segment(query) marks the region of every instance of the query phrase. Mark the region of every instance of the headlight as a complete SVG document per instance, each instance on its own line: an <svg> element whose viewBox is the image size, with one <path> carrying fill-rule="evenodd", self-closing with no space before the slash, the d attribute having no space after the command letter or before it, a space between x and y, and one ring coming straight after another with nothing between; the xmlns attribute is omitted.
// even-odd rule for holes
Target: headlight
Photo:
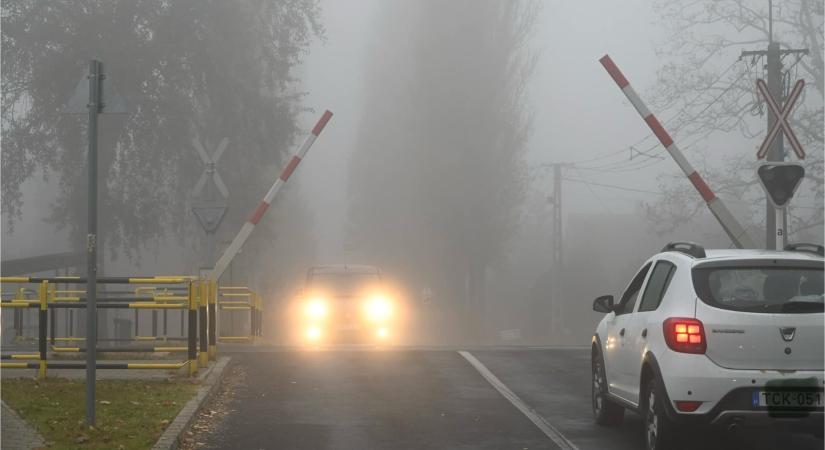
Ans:
<svg viewBox="0 0 825 450"><path fill-rule="evenodd" d="M392 309L389 301L383 297L375 297L368 301L366 305L366 312L367 316L370 320L377 321L385 320L391 315Z"/></svg>
<svg viewBox="0 0 825 450"><path fill-rule="evenodd" d="M306 331L306 337L310 340L314 341L317 340L321 337L321 332L320 328L316 327L309 327Z"/></svg>
<svg viewBox="0 0 825 450"><path fill-rule="evenodd" d="M312 300L307 304L305 308L305 312L308 317L312 319L320 319L324 318L327 314L327 307L325 303L321 300L315 299L317 300Z"/></svg>

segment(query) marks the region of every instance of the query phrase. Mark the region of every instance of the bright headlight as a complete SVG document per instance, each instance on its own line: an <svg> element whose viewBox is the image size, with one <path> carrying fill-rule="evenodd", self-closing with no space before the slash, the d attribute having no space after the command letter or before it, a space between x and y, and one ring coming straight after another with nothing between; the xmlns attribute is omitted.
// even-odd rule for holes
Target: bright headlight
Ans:
<svg viewBox="0 0 825 450"><path fill-rule="evenodd" d="M316 299L310 301L305 308L305 312L308 317L312 319L319 319L324 318L327 314L327 307L325 303L321 300Z"/></svg>
<svg viewBox="0 0 825 450"><path fill-rule="evenodd" d="M392 309L389 301L383 297L374 297L367 302L366 307L366 312L369 319L376 321L384 320L391 315Z"/></svg>

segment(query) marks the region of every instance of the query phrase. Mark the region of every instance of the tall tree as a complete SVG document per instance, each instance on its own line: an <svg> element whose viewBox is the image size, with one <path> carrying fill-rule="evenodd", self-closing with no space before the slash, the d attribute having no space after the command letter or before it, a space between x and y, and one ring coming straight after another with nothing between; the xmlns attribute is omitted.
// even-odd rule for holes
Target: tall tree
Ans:
<svg viewBox="0 0 825 450"><path fill-rule="evenodd" d="M534 59L524 46L536 15L536 3L461 0L452 2L407 2L387 7L382 18L385 39L373 49L373 62L359 144L351 162L350 207L350 235L352 246L406 274L406 278L431 287L438 303L451 302L448 309L463 312L464 325L480 326L483 316L486 270L502 258L516 222L524 188L523 154L532 118L524 106L526 82L531 73ZM479 330L466 330L477 336Z"/></svg>
<svg viewBox="0 0 825 450"><path fill-rule="evenodd" d="M764 58L739 58L740 51L766 49L770 32L767 0L703 0L687 4L677 0L658 0L654 6L668 34L666 41L659 45L659 55L664 61L653 94L657 108L677 111L670 125L716 192L723 197L741 201L738 206L745 222L750 223L753 237L761 237L764 224L764 195L755 176L756 165L755 148L764 136L767 110L755 87L756 78L765 79ZM774 1L773 22L773 38L783 49L808 48L809 56L783 56L783 86L786 94L795 79L802 78L807 82L806 94L792 113L791 123L808 154L805 164L807 175L789 211L789 231L793 240L815 239L820 242L823 231L823 89L825 70L823 63L823 3L811 0ZM665 194L659 202L648 207L648 212L658 230L666 231L691 220L705 208L681 175L663 175L659 180ZM748 145L726 150L727 155L720 164L719 151L703 151L696 146L712 133L738 131Z"/></svg>
<svg viewBox="0 0 825 450"><path fill-rule="evenodd" d="M128 254L171 232L184 239L194 223L189 212L190 192L203 168L192 147L191 140L196 137L212 148L225 136L231 144L218 166L231 190L232 224L258 200L262 175L280 162L296 134L296 116L302 109L291 69L299 63L312 38L323 34L317 0L268 1L264 0L85 0L70 2L45 2L33 0L10 0L2 5L2 126L3 136L2 181L2 205L11 226L21 217L21 183L36 174L58 177L61 190L49 219L57 226L70 229L75 247L81 245L85 224L85 122L82 117L61 115L62 107L86 69L86 61L93 57L103 60L109 81L128 101L130 113L127 117L110 119L102 124L99 168L101 176L101 225L110 255L120 248Z"/></svg>

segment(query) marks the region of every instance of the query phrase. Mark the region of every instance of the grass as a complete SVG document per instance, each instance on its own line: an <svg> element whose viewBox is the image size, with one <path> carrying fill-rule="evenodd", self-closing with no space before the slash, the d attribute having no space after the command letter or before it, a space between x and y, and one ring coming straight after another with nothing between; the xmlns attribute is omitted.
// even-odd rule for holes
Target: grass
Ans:
<svg viewBox="0 0 825 450"><path fill-rule="evenodd" d="M198 386L190 380L151 381L125 380L98 380L96 388L96 427L92 429L84 425L85 411L85 381L54 378L40 381L32 379L8 379L1 382L0 397L43 435L49 449L147 449L152 447L164 429L175 417L188 400L194 396Z"/></svg>

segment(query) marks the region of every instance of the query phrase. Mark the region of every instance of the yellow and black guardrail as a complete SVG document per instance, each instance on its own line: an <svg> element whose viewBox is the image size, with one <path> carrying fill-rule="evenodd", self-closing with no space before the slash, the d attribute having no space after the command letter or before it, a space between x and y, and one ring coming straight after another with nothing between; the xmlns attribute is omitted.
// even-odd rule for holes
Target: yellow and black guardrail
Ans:
<svg viewBox="0 0 825 450"><path fill-rule="evenodd" d="M221 316L225 310L231 314L235 311L249 311L249 335L222 336L216 333L218 341L225 342L254 342L262 336L262 302L259 295L248 287L240 286L222 286L218 288L219 292L216 299L216 308L221 311Z"/></svg>
<svg viewBox="0 0 825 450"><path fill-rule="evenodd" d="M188 366L190 375L195 375L199 365L205 365L210 358L216 358L217 287L215 283L207 280L184 276L168 277L100 277L97 284L134 284L154 286L142 286L135 290L135 296L125 297L100 297L96 308L108 309L159 310L179 310L187 312L187 337L169 338L165 336L136 336L136 341L162 341L185 340L186 345L157 345L133 347L95 347L96 352L170 352L185 352L188 358L184 361L164 363L96 363L96 369L178 369ZM56 346L56 342L66 343L85 342L85 337L55 337L54 332L54 316L49 320L48 312L64 308L73 309L86 308L85 290L56 290L56 284L86 284L86 279L79 277L0 277L0 284L33 284L37 286L37 299L32 299L25 295L26 288L18 289L13 299L0 301L0 308L38 309L38 353L1 355L0 368L21 368L38 369L38 376L44 379L48 368L73 369L85 369L85 363L48 361L48 342L47 331L51 322L51 349L52 353L85 352L87 347ZM16 362L32 359L36 362ZM153 325L153 335L158 330Z"/></svg>

